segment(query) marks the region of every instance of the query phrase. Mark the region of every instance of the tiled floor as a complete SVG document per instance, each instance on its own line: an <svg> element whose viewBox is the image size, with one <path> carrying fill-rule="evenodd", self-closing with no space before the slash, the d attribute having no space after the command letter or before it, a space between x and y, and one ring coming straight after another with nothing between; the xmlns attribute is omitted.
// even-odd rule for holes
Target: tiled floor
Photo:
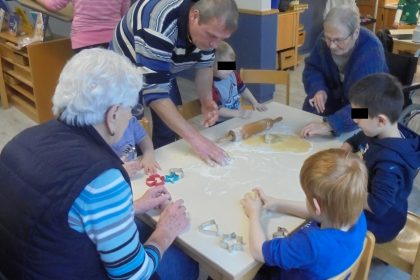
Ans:
<svg viewBox="0 0 420 280"><path fill-rule="evenodd" d="M15 108L13 107L5 110L0 107L0 151L11 138L22 130L35 124L35 123ZM409 275L381 262L374 261L369 275L369 279L374 280L383 280L410 279ZM304 98L304 92L301 78L303 67L303 62L291 74L291 100L290 105L297 108L301 108ZM409 209L414 212L420 214L420 176L418 176L412 193L409 199ZM196 98L194 92L193 84L189 81L184 79L179 79L179 86L185 101ZM284 103L285 97L285 90L279 86L275 95L275 100Z"/></svg>

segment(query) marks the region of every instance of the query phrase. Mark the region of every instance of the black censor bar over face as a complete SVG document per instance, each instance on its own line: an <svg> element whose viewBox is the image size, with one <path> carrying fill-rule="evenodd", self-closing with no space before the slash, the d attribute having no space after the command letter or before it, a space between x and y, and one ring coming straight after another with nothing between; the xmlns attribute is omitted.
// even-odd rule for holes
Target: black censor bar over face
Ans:
<svg viewBox="0 0 420 280"><path fill-rule="evenodd" d="M220 70L236 70L236 61L218 61L217 64L217 69Z"/></svg>
<svg viewBox="0 0 420 280"><path fill-rule="evenodd" d="M354 119L368 119L368 108L355 108L351 109L351 118Z"/></svg>

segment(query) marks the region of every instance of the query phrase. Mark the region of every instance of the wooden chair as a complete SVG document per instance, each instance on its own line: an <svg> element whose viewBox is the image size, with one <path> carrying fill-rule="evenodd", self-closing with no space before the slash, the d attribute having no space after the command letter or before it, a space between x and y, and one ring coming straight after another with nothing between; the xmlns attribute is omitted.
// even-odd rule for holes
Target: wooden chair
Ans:
<svg viewBox="0 0 420 280"><path fill-rule="evenodd" d="M195 99L195 100L190 101L183 104L179 106L177 106L177 108L181 115L187 120L192 118L196 116L201 114L201 104L199 99Z"/></svg>
<svg viewBox="0 0 420 280"><path fill-rule="evenodd" d="M286 86L286 105L289 105L290 101L290 77L289 72L280 70L270 70L252 69L248 69L240 68L240 76L244 83L253 84L280 84Z"/></svg>
<svg viewBox="0 0 420 280"><path fill-rule="evenodd" d="M358 280L367 280L371 263L375 242L375 238L373 234L368 231L366 235L364 244L363 249L361 253L354 263L347 269L338 275L331 278L328 280L353 280L351 279Z"/></svg>
<svg viewBox="0 0 420 280"><path fill-rule="evenodd" d="M420 279L420 216L410 212L407 213L407 221L405 226L395 239L389 242L381 244L376 244L374 250L374 256L389 264L394 266L401 270L406 272L411 275L411 279Z"/></svg>

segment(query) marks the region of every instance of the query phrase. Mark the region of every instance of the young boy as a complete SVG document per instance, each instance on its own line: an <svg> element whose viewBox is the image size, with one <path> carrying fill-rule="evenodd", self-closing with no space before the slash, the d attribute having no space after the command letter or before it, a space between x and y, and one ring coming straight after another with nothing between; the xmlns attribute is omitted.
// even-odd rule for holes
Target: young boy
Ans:
<svg viewBox="0 0 420 280"><path fill-rule="evenodd" d="M154 149L152 141L143 127L139 123L136 117L133 116L130 120L127 128L124 133L123 137L116 143L111 146L117 155L124 161L124 165L123 165L130 177L132 177L143 168L146 175L156 173L157 169L161 169L154 157ZM142 153L142 157L138 160L137 159L136 145L138 145Z"/></svg>
<svg viewBox="0 0 420 280"><path fill-rule="evenodd" d="M213 98L219 107L219 116L218 123L233 117L248 118L251 116L252 111L248 110L244 110L240 108L240 95L241 95L250 102L254 109L261 111L266 111L267 109L266 105L259 103L242 81L239 75L236 71L230 70L218 69L219 62L234 62L236 58L236 55L232 47L226 42L222 41L216 50L215 55L215 61L213 67Z"/></svg>
<svg viewBox="0 0 420 280"><path fill-rule="evenodd" d="M398 118L401 112L404 100L401 85L393 76L383 73L378 73L366 77L358 82L350 89L349 100L353 109L367 109L368 115L363 118L352 118L363 131L348 139L341 148L361 153L369 172L368 198L365 207L368 228L375 236L377 242L382 243L392 240L405 225L408 205L407 199L412 189L413 181L420 166L420 136L398 123Z"/></svg>
<svg viewBox="0 0 420 280"><path fill-rule="evenodd" d="M366 199L367 177L367 170L362 160L355 155L340 149L330 149L316 153L305 160L300 172L300 182L306 197L306 203L274 198L266 195L261 188L254 189L256 196L249 192L241 201L246 214L250 220L250 251L254 258L266 264L259 272L256 279L327 279L341 273L353 264L362 251L366 230L366 221L362 210ZM310 223L285 238L277 238L267 241L260 222L262 208L269 210L290 214L306 219L311 219Z"/></svg>

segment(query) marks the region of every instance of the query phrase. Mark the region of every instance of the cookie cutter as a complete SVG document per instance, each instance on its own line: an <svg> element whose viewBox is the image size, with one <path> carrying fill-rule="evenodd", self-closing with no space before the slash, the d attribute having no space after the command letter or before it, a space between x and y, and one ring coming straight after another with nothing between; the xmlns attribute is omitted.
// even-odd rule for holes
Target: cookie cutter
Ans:
<svg viewBox="0 0 420 280"><path fill-rule="evenodd" d="M219 229L217 224L214 219L213 219L203 223L199 226L199 231L202 233L215 236L219 236Z"/></svg>
<svg viewBox="0 0 420 280"><path fill-rule="evenodd" d="M234 232L233 232L229 234L223 234L220 242L220 246L225 249L226 249L230 252L237 251L241 251L244 249L243 247L245 244L243 240L243 237L238 235Z"/></svg>
<svg viewBox="0 0 420 280"><path fill-rule="evenodd" d="M149 176L146 180L146 185L150 187L160 186L165 184L165 177L160 175L156 173Z"/></svg>
<svg viewBox="0 0 420 280"><path fill-rule="evenodd" d="M288 230L286 228L278 226L277 231L272 234L273 238L283 238L288 236Z"/></svg>
<svg viewBox="0 0 420 280"><path fill-rule="evenodd" d="M173 172L172 171L169 175L165 175L165 182L172 183L174 183L180 179L180 176Z"/></svg>
<svg viewBox="0 0 420 280"><path fill-rule="evenodd" d="M184 178L184 172L182 168L172 168L170 169L169 170L170 174L174 173L175 174L179 176L179 180L180 179Z"/></svg>

